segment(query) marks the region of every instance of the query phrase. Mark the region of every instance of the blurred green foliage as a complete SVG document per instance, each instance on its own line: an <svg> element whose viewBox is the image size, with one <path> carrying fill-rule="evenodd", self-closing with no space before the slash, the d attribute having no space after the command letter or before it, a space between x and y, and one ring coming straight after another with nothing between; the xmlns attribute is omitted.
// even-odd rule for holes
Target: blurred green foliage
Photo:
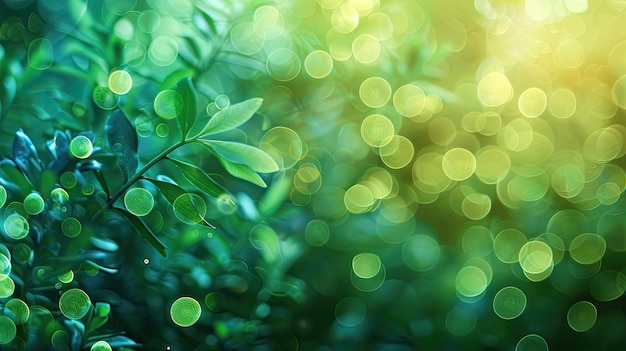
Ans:
<svg viewBox="0 0 626 351"><path fill-rule="evenodd" d="M515 1L303 0L169 1L3 0L0 4L0 152L5 156L0 162L0 345L3 350L387 350L477 350L618 349L624 346L625 238L623 212L626 88L624 7L620 1L535 0Z"/></svg>

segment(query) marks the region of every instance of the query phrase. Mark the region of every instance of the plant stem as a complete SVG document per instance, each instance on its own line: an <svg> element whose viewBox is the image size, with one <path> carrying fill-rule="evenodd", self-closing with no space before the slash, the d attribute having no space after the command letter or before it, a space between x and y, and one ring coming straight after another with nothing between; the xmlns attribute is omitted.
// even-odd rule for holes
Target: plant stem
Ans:
<svg viewBox="0 0 626 351"><path fill-rule="evenodd" d="M101 208L96 213L91 219L92 222L99 218L102 214L112 206L118 198L122 196L133 184L143 176L146 171L147 171L157 163L164 159L171 153L180 147L188 143L192 139L186 139L169 147L163 151L154 158L147 163L138 171L125 183L124 183L116 193L111 196L106 205Z"/></svg>

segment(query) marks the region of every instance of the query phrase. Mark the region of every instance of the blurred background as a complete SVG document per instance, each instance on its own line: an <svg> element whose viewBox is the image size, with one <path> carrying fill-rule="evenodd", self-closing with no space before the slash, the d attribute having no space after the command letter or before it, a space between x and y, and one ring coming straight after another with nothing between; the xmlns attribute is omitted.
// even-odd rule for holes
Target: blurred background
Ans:
<svg viewBox="0 0 626 351"><path fill-rule="evenodd" d="M198 94L201 122L230 106L257 96L264 100L259 112L247 123L223 137L256 146L274 158L280 171L262 175L266 189L230 176L212 156L192 146L178 153L230 190L228 197L206 197L206 218L216 229L182 223L161 197L143 219L169 248L166 259L121 221L85 232L120 244L104 260L114 271L53 263L76 272L74 280L92 300L111 304L111 315L102 329L125 336L149 350L613 350L625 347L626 236L624 154L626 94L626 2L617 0L484 0L466 1L366 0L60 1L4 0L0 5L0 151L9 155L15 132L21 127L39 148L59 130L94 132L93 147L105 147L104 122L115 107L124 110L139 136L139 161L144 164L178 139L175 121L159 116L157 95L191 76ZM47 327L32 314L29 321L17 326L17 336L5 337L7 349L50 349L28 345L34 334L53 350L68 347L60 326ZM183 296L200 304L199 317L189 326L176 322L173 305ZM31 310L62 320L57 299L64 282L49 293L50 305L22 296ZM158 163L148 174L175 177L176 173ZM59 257L70 254L79 245L66 240ZM136 344L110 341L114 349L135 348ZM119 70L132 79L126 89L120 86ZM3 237L14 256L16 243ZM32 264L13 263L28 272ZM0 299L2 307L13 296ZM86 350L96 338L81 345Z"/></svg>

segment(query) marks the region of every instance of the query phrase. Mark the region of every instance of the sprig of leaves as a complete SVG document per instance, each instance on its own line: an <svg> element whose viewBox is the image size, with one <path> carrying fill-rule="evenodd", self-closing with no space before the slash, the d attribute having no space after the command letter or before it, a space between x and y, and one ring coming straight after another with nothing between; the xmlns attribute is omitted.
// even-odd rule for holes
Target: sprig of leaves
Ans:
<svg viewBox="0 0 626 351"><path fill-rule="evenodd" d="M253 117L262 105L263 99L254 98L238 103L218 112L203 126L195 127L198 117L198 94L190 77L185 77L177 83L176 90L182 98L182 107L177 116L177 123L183 136L182 140L170 146L139 168L138 141L136 131L123 111L118 108L110 114L105 123L105 129L110 150L118 156L118 167L122 175L123 183L114 194L110 194L107 203L94 214L92 221L96 220L108 209L113 208L130 222L142 236L165 257L166 248L146 224L134 214L114 205L118 199L140 179L144 178L153 183L171 205L177 207L186 207L180 210L183 216L190 218L202 217L198 224L213 228L213 225L204 220L203 214L191 213L198 210L196 206L175 205L177 199L188 193L179 185L145 177L146 172L162 160L168 159L197 190L210 197L217 198L229 193L204 170L173 155L180 148L193 143L202 145L210 152L216 156L226 171L233 176L263 187L267 186L260 173L271 173L279 170L278 165L267 153L253 146L236 142L204 138L235 129ZM98 176L104 190L109 188L105 181ZM201 130L190 137L191 130Z"/></svg>

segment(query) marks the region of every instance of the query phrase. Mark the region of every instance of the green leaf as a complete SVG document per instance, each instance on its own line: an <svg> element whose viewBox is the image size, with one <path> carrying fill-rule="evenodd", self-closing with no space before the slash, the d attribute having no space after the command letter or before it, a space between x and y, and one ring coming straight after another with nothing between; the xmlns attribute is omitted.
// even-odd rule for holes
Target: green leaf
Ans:
<svg viewBox="0 0 626 351"><path fill-rule="evenodd" d="M126 116L120 109L115 109L107 119L105 125L105 129L109 146L113 152L120 153L121 155L118 161L118 165L122 174L124 184L134 173L137 168L139 159L137 154L138 142L136 131Z"/></svg>
<svg viewBox="0 0 626 351"><path fill-rule="evenodd" d="M259 109L263 101L261 98L254 98L232 105L226 109L218 112L212 117L202 131L197 135L192 138L195 138L227 131L235 128L241 125L250 119Z"/></svg>
<svg viewBox="0 0 626 351"><path fill-rule="evenodd" d="M88 331L92 331L97 329L105 324L108 320L108 316L97 316L93 318L92 318L88 325Z"/></svg>
<svg viewBox="0 0 626 351"><path fill-rule="evenodd" d="M199 224L208 226L214 229L214 227L207 222L204 217L206 210L206 203L200 196L192 193L185 193L178 197L173 203L174 210L178 219L188 224Z"/></svg>
<svg viewBox="0 0 626 351"><path fill-rule="evenodd" d="M103 317L108 316L111 310L111 307L109 303L103 302L97 302L95 305L95 314L99 317Z"/></svg>
<svg viewBox="0 0 626 351"><path fill-rule="evenodd" d="M65 167L69 161L69 145L70 141L68 136L64 133L59 131L55 131L54 138L51 142L47 143L48 148L53 158L53 160L48 168L60 173Z"/></svg>
<svg viewBox="0 0 626 351"><path fill-rule="evenodd" d="M171 158L167 158L172 162L181 170L186 179L201 191L207 194L212 197L216 198L228 192L218 184L208 175L201 169L193 165Z"/></svg>
<svg viewBox="0 0 626 351"><path fill-rule="evenodd" d="M20 171L12 161L8 160L4 160L0 162L0 167L5 174L7 179L18 187L22 193L28 194L32 191L34 187L25 175Z"/></svg>
<svg viewBox="0 0 626 351"><path fill-rule="evenodd" d="M244 164L240 164L231 162L223 158L219 157L218 158L227 172L233 176L245 180L266 189L267 185L258 173L257 173L248 166Z"/></svg>
<svg viewBox="0 0 626 351"><path fill-rule="evenodd" d="M205 140L199 139L198 141L206 146L220 157L225 159L233 163L244 164L248 166L256 172L267 173L275 172L280 169L272 157L260 149L249 145L240 143L227 141Z"/></svg>
<svg viewBox="0 0 626 351"><path fill-rule="evenodd" d="M183 100L182 112L178 115L178 119L183 135L186 136L194 123L198 113L197 102L197 93L192 81L191 77L186 77L179 82L176 88L176 90L181 96Z"/></svg>
<svg viewBox="0 0 626 351"><path fill-rule="evenodd" d="M121 208L116 207L115 209L120 213L132 224L142 237L148 241L163 257L167 257L166 246L162 243L145 223L141 219L127 211Z"/></svg>
<svg viewBox="0 0 626 351"><path fill-rule="evenodd" d="M272 262L280 257L280 242L278 237L275 231L271 227L261 224L259 224L252 229L250 235L250 240L252 245L260 251L263 257L266 262Z"/></svg>
<svg viewBox="0 0 626 351"><path fill-rule="evenodd" d="M285 201L288 198L291 187L292 179L288 177L283 174L279 174L279 175L275 177L269 189L265 193L261 199L259 205L259 211L265 215L270 215L276 212L276 211Z"/></svg>
<svg viewBox="0 0 626 351"><path fill-rule="evenodd" d="M186 193L186 191L177 185L173 183L168 182L150 178L143 178L151 182L156 186L166 199L169 203L173 205L176 199L180 196Z"/></svg>
<svg viewBox="0 0 626 351"><path fill-rule="evenodd" d="M181 197L189 193L174 183L150 178L144 178L154 184L164 196L166 199L183 218L188 219L192 222L211 228L215 227L204 219L203 215L200 215L192 198L181 200Z"/></svg>
<svg viewBox="0 0 626 351"><path fill-rule="evenodd" d="M29 137L21 129L16 132L12 148L12 156L14 161L19 169L28 174L32 166L36 171L40 171L43 168L35 147Z"/></svg>

